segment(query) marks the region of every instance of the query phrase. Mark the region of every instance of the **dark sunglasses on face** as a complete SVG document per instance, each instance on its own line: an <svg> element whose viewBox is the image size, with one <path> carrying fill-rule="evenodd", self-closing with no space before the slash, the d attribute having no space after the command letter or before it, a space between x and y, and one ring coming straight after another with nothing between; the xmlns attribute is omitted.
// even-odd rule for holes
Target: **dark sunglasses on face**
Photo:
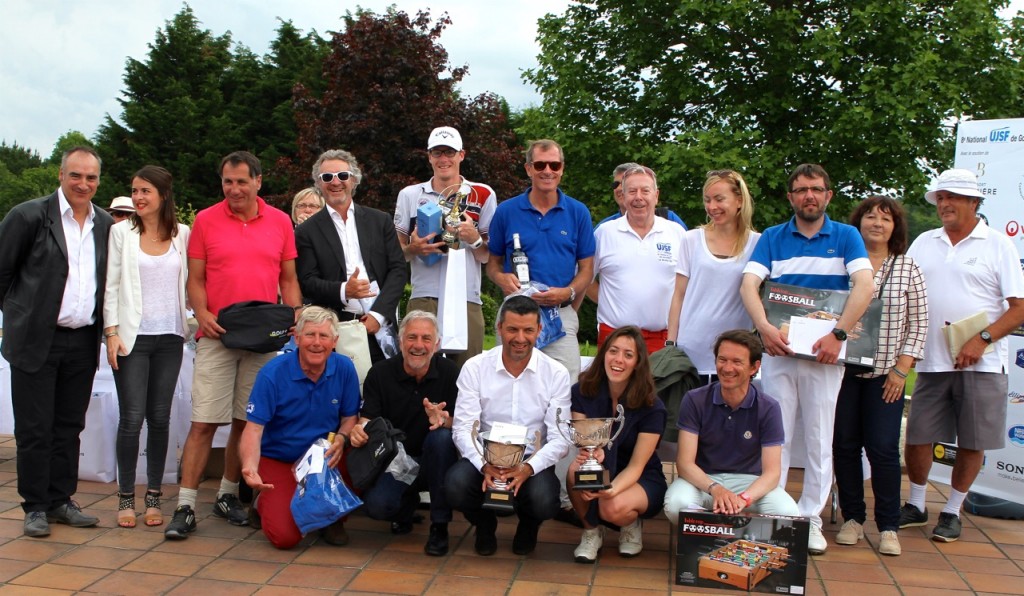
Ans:
<svg viewBox="0 0 1024 596"><path fill-rule="evenodd" d="M322 181L326 183L331 183L336 175L340 181L346 181L353 176L352 172L348 171L332 172L322 172L319 176Z"/></svg>
<svg viewBox="0 0 1024 596"><path fill-rule="evenodd" d="M547 168L550 168L552 172L556 172L561 170L563 164L559 161L535 161L531 164L536 171L542 171Z"/></svg>
<svg viewBox="0 0 1024 596"><path fill-rule="evenodd" d="M618 189L621 185L621 180L617 181L614 181L611 187L613 191Z"/></svg>

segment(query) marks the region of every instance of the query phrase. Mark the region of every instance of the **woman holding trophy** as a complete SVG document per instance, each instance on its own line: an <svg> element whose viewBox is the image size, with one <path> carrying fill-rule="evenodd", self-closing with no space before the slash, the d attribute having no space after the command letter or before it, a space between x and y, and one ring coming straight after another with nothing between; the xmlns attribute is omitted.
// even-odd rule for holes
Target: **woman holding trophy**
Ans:
<svg viewBox="0 0 1024 596"><path fill-rule="evenodd" d="M619 528L619 554L629 558L642 552L642 519L656 516L661 510L667 486L660 460L655 452L666 423L667 411L656 393L647 350L640 328L628 326L617 329L607 338L590 368L580 375L579 382L571 388L572 421L565 421L570 430L570 441L580 447L580 453L570 467L566 482L571 501L584 526L581 542L574 552L575 560L581 563L594 563L603 544L604 526ZM579 431L585 426L578 421L605 418L603 447L586 449L588 435ZM601 476L587 471L591 452L607 471L606 479L596 486L581 479ZM614 436L610 434L612 422L618 427ZM617 410L621 415L614 421L610 418Z"/></svg>

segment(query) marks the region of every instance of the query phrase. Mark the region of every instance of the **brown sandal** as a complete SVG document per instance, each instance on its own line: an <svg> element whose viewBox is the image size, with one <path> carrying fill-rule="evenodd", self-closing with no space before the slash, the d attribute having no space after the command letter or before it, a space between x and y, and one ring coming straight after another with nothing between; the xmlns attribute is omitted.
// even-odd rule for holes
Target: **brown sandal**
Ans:
<svg viewBox="0 0 1024 596"><path fill-rule="evenodd" d="M117 522L120 527L127 528L134 528L136 525L135 500L134 494L124 494L118 493L119 500L118 505Z"/></svg>
<svg viewBox="0 0 1024 596"><path fill-rule="evenodd" d="M144 517L144 521L147 526L157 526L162 525L163 521L160 499L162 492L155 492L148 489L144 498L146 509Z"/></svg>

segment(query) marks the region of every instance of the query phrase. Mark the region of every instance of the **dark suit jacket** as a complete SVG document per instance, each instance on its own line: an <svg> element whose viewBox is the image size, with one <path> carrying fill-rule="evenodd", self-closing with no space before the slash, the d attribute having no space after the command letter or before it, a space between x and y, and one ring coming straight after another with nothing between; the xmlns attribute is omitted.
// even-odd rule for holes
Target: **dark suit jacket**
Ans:
<svg viewBox="0 0 1024 596"><path fill-rule="evenodd" d="M330 207L325 207L298 226L295 231L298 254L296 264L298 277L305 300L340 312L344 309L340 299L341 288L351 273L345 268L345 257L336 227L331 218ZM363 261L369 279L378 283L380 290L370 310L382 315L389 321L395 321L397 308L408 280L408 269L395 230L392 218L381 211L355 204L356 227Z"/></svg>
<svg viewBox="0 0 1024 596"><path fill-rule="evenodd" d="M25 202L14 207L0 223L0 308L4 313L2 355L11 365L31 373L42 367L51 347L68 274L67 246L59 212L57 192L48 196ZM95 244L97 287L94 312L98 345L102 331L103 298L105 290L108 232L114 220L102 209L94 207L93 233Z"/></svg>

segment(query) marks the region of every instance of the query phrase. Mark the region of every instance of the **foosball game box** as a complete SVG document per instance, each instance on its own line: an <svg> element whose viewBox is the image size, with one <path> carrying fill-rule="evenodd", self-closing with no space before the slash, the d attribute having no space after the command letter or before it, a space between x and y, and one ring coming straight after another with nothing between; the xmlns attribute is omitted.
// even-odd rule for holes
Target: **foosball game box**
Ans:
<svg viewBox="0 0 1024 596"><path fill-rule="evenodd" d="M804 518L753 514L723 515L702 511L680 511L677 533L677 549L676 584L681 585L708 588L734 589L782 594L805 594L807 563L808 521Z"/></svg>

